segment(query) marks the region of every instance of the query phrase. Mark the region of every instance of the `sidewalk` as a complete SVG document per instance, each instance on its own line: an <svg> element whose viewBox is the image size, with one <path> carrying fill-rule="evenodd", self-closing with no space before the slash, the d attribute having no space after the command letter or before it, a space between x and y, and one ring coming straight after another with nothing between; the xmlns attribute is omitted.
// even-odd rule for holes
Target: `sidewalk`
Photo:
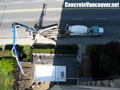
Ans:
<svg viewBox="0 0 120 90"><path fill-rule="evenodd" d="M21 45L32 45L34 43L40 44L38 43L43 44L56 44L55 41L52 40L44 37L43 36L39 36L35 39L37 40L31 40L33 39L26 37L17 39L19 40L15 42L18 44ZM13 44L13 39L11 38L0 38L0 45Z"/></svg>

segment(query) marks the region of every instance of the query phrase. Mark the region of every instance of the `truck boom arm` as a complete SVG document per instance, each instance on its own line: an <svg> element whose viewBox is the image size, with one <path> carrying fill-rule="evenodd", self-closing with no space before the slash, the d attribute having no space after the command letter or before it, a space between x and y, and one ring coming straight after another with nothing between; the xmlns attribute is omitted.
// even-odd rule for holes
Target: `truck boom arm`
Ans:
<svg viewBox="0 0 120 90"><path fill-rule="evenodd" d="M15 39L15 26L18 25L25 28L29 30L30 31L35 32L37 31L32 28L30 28L27 26L22 24L16 23L12 23L12 28L11 28L13 35L13 46L12 50L11 50L13 55L16 59L20 69L23 75L27 75L24 73L24 71L19 60L19 59L16 47L15 44L16 46Z"/></svg>

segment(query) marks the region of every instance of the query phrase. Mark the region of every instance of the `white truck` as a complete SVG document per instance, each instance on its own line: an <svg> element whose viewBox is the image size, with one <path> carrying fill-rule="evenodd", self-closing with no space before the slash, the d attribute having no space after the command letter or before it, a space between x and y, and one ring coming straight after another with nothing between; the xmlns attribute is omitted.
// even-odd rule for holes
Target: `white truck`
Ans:
<svg viewBox="0 0 120 90"><path fill-rule="evenodd" d="M87 26L81 25L73 25L71 26L67 24L65 27L66 28L62 31L61 35L66 36L102 36L104 33L104 28L97 26L93 26L89 28Z"/></svg>

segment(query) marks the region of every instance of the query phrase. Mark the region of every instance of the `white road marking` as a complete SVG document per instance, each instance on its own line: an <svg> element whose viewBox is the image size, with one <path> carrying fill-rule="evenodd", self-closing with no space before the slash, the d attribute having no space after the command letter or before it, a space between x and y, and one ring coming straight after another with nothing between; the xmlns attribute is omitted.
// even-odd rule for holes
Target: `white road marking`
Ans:
<svg viewBox="0 0 120 90"><path fill-rule="evenodd" d="M46 18L43 20L52 21L61 20L58 18Z"/></svg>
<svg viewBox="0 0 120 90"><path fill-rule="evenodd" d="M4 20L1 22L12 22L14 20Z"/></svg>
<svg viewBox="0 0 120 90"><path fill-rule="evenodd" d="M20 21L37 21L34 19L23 19Z"/></svg>
<svg viewBox="0 0 120 90"><path fill-rule="evenodd" d="M55 0L58 1L64 1L62 0Z"/></svg>
<svg viewBox="0 0 120 90"><path fill-rule="evenodd" d="M3 3L0 3L0 5L3 5Z"/></svg>
<svg viewBox="0 0 120 90"><path fill-rule="evenodd" d="M0 10L0 13L6 12L7 13L20 12L35 12L42 11L42 8L38 8L40 9L22 9L14 10L16 9L12 10L6 10L4 11L5 10ZM81 10L79 9L83 10L83 8L48 8L45 10L50 11L55 11L68 10L73 10L77 9ZM116 9L114 10L119 9L120 9L120 8L108 8L111 9ZM87 8L89 9L93 9L93 8ZM99 8L95 8L94 9L98 9ZM108 9L107 7L106 9ZM84 9L85 9L85 8L84 7Z"/></svg>
<svg viewBox="0 0 120 90"><path fill-rule="evenodd" d="M41 2L45 2L45 0L34 0L33 3Z"/></svg>
<svg viewBox="0 0 120 90"><path fill-rule="evenodd" d="M98 20L104 20L108 19L104 17L102 18L95 18Z"/></svg>
<svg viewBox="0 0 120 90"><path fill-rule="evenodd" d="M83 18L72 18L72 20L83 20Z"/></svg>
<svg viewBox="0 0 120 90"><path fill-rule="evenodd" d="M2 21L3 23L8 22L18 22L25 21L23 22L27 21L25 22L29 21L27 22L33 21L37 21L37 19L24 19L20 18L22 19L13 19L9 20L7 19Z"/></svg>
<svg viewBox="0 0 120 90"><path fill-rule="evenodd" d="M24 1L15 1L17 2L13 2L11 3L17 4L24 3Z"/></svg>

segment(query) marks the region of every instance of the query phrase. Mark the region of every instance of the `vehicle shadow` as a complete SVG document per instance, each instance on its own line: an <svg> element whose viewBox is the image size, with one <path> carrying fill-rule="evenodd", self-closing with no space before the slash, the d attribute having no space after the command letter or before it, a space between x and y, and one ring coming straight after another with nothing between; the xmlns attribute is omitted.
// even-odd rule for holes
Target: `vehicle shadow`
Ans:
<svg viewBox="0 0 120 90"><path fill-rule="evenodd" d="M42 11L40 16L38 26L40 30L42 27L42 26L44 15L46 15L47 4L44 3L43 6Z"/></svg>
<svg viewBox="0 0 120 90"><path fill-rule="evenodd" d="M46 14L47 4L44 3L42 9L41 14L39 18L38 23L37 21L33 27L37 30L43 29L43 19Z"/></svg>
<svg viewBox="0 0 120 90"><path fill-rule="evenodd" d="M39 18L38 22L35 23L34 28L38 30L39 30L51 27L57 25L57 23L45 26L43 24L44 19L43 21L45 14L46 16L47 11L46 13L47 8L47 4L44 3L42 9L41 14Z"/></svg>

